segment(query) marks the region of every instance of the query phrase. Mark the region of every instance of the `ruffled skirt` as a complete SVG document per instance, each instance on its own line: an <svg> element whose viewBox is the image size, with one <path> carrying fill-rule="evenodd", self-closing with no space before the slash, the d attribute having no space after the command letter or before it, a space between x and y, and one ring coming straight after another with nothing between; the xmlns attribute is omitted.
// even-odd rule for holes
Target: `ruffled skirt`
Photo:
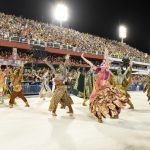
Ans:
<svg viewBox="0 0 150 150"><path fill-rule="evenodd" d="M105 87L104 87L97 92L95 97L90 103L90 109L91 113L93 113L98 119L102 120L102 118L106 118L106 116L110 116L112 118L118 117L120 112L123 107L124 109L126 102L127 104L128 98L125 93L123 93L116 88L115 88L112 86L107 86Z"/></svg>

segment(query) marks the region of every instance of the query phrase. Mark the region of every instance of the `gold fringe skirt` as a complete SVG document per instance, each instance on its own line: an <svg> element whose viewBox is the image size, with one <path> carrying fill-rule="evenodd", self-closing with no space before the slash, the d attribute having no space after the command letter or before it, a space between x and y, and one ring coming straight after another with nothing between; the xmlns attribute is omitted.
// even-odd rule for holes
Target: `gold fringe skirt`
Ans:
<svg viewBox="0 0 150 150"><path fill-rule="evenodd" d="M118 116L122 108L124 108L126 103L127 103L128 99L126 95L126 94L123 93L116 88L115 88L112 86L107 86L103 88L98 91L96 96L94 100L90 102L90 109L91 113L92 113L99 119L106 118L107 114L108 115L113 118L116 116Z"/></svg>
<svg viewBox="0 0 150 150"><path fill-rule="evenodd" d="M67 91L67 87L66 89L65 85L57 85L54 92L52 96L52 98L50 102L49 111L53 111L56 107L57 108L58 103L60 103L62 106L67 107L65 106L69 106L74 103L73 102L73 101Z"/></svg>

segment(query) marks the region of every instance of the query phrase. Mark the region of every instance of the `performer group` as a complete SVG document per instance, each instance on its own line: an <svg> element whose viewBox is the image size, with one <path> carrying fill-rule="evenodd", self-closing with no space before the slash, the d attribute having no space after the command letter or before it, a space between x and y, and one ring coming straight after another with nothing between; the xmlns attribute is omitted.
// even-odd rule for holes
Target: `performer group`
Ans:
<svg viewBox="0 0 150 150"><path fill-rule="evenodd" d="M89 109L92 114L97 118L100 123L102 123L104 118L108 116L113 119L118 119L122 109L127 105L129 105L129 109L134 109L134 106L131 100L130 94L127 91L131 82L132 78L132 67L133 63L131 61L127 69L125 70L121 67L117 70L117 74L116 74L110 70L111 62L108 57L108 52L106 48L104 58L100 66L96 66L90 61L84 57L84 53L80 56L86 63L90 65L90 69L86 74L84 69L78 69L76 76L76 80L72 89L72 93L78 96L83 98L82 106L87 106L87 102L89 99ZM68 114L73 115L74 112L72 107L73 101L67 89L64 81L68 78L69 68L70 62L69 55L66 54L65 61L61 63L57 69L46 59L44 61L51 70L53 78L53 83L52 91L49 85L50 80L48 76L50 71L47 69L42 77L36 74L36 71L32 70L33 74L42 81L41 89L39 95L44 101L47 96L50 100L49 109L53 116L57 116L57 112L58 104L60 104L62 109L68 108ZM4 104L4 97L8 97L6 98L9 99L9 107L12 108L17 104L15 98L18 97L22 99L25 104L25 107L30 107L29 103L23 93L22 87L22 83L24 70L24 63L20 67L12 68L7 66L5 70L0 66L0 104ZM144 91L147 91L148 100L150 101L150 75L144 80L145 86ZM10 84L8 81L9 78Z"/></svg>

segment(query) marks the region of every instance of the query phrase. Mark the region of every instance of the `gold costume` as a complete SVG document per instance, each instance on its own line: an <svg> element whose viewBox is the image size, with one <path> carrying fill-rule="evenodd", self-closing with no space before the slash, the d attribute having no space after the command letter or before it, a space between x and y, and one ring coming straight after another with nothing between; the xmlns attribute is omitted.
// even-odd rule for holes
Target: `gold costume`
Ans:
<svg viewBox="0 0 150 150"><path fill-rule="evenodd" d="M144 82L144 90L142 91L147 92L147 95L149 103L150 103L150 72L149 75L145 78L143 82Z"/></svg>
<svg viewBox="0 0 150 150"><path fill-rule="evenodd" d="M53 111L57 108L58 103L59 103L65 108L67 106L69 107L72 103L73 105L73 102L70 96L67 91L67 89L64 84L56 84L56 87L50 103L49 110L50 111L54 112Z"/></svg>
<svg viewBox="0 0 150 150"><path fill-rule="evenodd" d="M124 94L125 94L128 99L128 102L126 102L130 105L130 109L134 109L134 107L130 99L131 98L130 95L127 90L128 90L129 87L132 79L132 75L131 72L132 74L132 69L131 64L127 70L129 72L125 72L128 73L124 76L126 76L120 84L117 79L118 77L119 79L119 77L112 74L111 75L109 80L111 84L111 85L115 86L118 90Z"/></svg>
<svg viewBox="0 0 150 150"><path fill-rule="evenodd" d="M67 72L66 64L68 60L66 60L64 64L59 66L59 69L56 71L53 66L54 65L52 65L48 63L46 63L52 70L55 75L55 89L51 99L49 107L49 111L52 111L52 115L56 116L57 115L56 112L58 104L59 103L61 104L62 108L65 108L67 106L69 108L69 112L67 113L73 114L73 110L71 104L73 104L73 102L69 94L68 93L67 89L63 82L64 82L65 78L66 78Z"/></svg>
<svg viewBox="0 0 150 150"><path fill-rule="evenodd" d="M29 107L28 101L27 100L23 94L22 88L22 84L21 82L23 78L23 67L22 65L21 69L19 69L15 70L14 74L11 70L11 74L10 76L11 82L13 86L13 90L10 95L11 95L10 98L9 105L11 109L13 106L14 103L15 105L15 98L18 97L22 99L25 103L26 104L25 107Z"/></svg>

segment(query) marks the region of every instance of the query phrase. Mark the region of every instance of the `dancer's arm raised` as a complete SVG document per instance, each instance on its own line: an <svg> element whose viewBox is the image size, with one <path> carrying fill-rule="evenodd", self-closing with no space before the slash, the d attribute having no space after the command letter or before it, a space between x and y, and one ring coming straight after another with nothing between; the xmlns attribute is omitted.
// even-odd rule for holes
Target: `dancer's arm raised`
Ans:
<svg viewBox="0 0 150 150"><path fill-rule="evenodd" d="M82 53L81 57L86 63L90 65L90 67L94 70L98 69L97 68L93 63L84 57L84 53Z"/></svg>
<svg viewBox="0 0 150 150"><path fill-rule="evenodd" d="M48 66L50 67L54 75L56 72L56 71L53 65L49 63L47 59L44 60L44 61L47 65Z"/></svg>
<svg viewBox="0 0 150 150"><path fill-rule="evenodd" d="M112 61L110 60L109 59L109 52L107 48L105 48L104 56L104 60L105 60L108 66L110 65Z"/></svg>
<svg viewBox="0 0 150 150"><path fill-rule="evenodd" d="M25 63L23 61L20 68L19 77L20 78L24 79L23 78L24 66Z"/></svg>
<svg viewBox="0 0 150 150"><path fill-rule="evenodd" d="M70 55L69 54L65 56L65 60L64 64L65 66L69 65L70 61Z"/></svg>
<svg viewBox="0 0 150 150"><path fill-rule="evenodd" d="M20 70L20 74L23 74L24 70L24 64L26 63L22 62Z"/></svg>
<svg viewBox="0 0 150 150"><path fill-rule="evenodd" d="M40 79L43 79L38 75L37 75L35 70L32 71L35 76Z"/></svg>
<svg viewBox="0 0 150 150"><path fill-rule="evenodd" d="M132 67L133 63L134 62L130 61L130 64L126 71L125 71L123 75L125 79L126 77L127 79L127 76L128 72L132 73Z"/></svg>
<svg viewBox="0 0 150 150"><path fill-rule="evenodd" d="M65 61L63 65L59 65L59 69L60 69L63 76L66 77L68 72L67 66L69 65L70 61L70 55L68 53L65 57Z"/></svg>

